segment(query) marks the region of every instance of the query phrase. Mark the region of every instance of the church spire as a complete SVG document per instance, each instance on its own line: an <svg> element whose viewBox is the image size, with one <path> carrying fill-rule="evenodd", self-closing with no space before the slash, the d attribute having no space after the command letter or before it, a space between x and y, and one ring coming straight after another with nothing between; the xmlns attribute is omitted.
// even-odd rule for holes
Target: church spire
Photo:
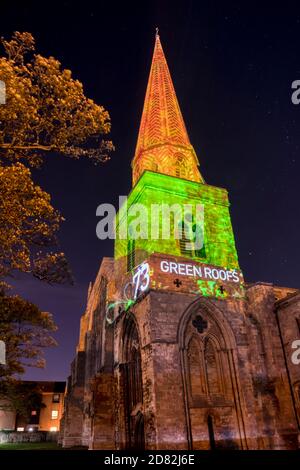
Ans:
<svg viewBox="0 0 300 470"><path fill-rule="evenodd" d="M158 32L156 27L155 45L142 116L134 159L132 163L133 171L133 183L135 184L145 170L156 171L162 173L187 179L193 181L204 182L198 170L198 159L190 142L178 102Z"/></svg>

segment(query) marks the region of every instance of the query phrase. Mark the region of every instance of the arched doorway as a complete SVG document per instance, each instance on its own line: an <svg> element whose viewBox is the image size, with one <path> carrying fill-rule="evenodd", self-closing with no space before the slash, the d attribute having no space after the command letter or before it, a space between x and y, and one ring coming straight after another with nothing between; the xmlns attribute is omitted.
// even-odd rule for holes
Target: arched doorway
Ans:
<svg viewBox="0 0 300 470"><path fill-rule="evenodd" d="M145 443L144 424L144 417L142 413L139 413L136 419L135 430L135 437L134 441L135 443L135 447L133 447L137 450L144 450L145 448Z"/></svg>

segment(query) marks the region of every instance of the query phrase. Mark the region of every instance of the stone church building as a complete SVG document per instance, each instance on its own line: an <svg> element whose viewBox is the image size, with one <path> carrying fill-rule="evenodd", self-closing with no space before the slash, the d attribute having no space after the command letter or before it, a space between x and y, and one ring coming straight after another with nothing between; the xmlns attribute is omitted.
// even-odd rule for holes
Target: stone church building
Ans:
<svg viewBox="0 0 300 470"><path fill-rule="evenodd" d="M263 282L249 284L244 281L239 265L229 211L227 190L207 184L199 171L199 162L186 130L160 40L157 34L136 149L132 163L133 188L117 216L114 258L103 258L96 280L89 287L86 310L81 319L79 340L68 383L60 440L64 447L83 445L93 449L191 449L295 449L299 447L300 397L300 366L292 362L293 342L300 338L300 291L292 288L282 288ZM119 229L132 214L136 203L148 208L162 203L202 207L202 246L187 242L185 229L181 238L175 238L176 227L185 227L185 218L178 222L174 215L170 214L172 229L170 238L161 237L163 222L157 216L143 219L148 235L137 238L126 232L125 238ZM149 229L158 230L156 239L149 235ZM195 220L192 230L197 233L199 221Z"/></svg>

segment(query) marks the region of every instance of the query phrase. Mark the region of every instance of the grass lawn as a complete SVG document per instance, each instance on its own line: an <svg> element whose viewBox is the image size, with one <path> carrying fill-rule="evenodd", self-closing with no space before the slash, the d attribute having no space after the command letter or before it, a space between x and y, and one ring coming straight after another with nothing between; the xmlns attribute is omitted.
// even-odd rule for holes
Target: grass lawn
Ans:
<svg viewBox="0 0 300 470"><path fill-rule="evenodd" d="M62 447L58 446L56 442L45 442L29 443L23 442L25 443L8 443L0 444L0 451L3 450L62 450Z"/></svg>

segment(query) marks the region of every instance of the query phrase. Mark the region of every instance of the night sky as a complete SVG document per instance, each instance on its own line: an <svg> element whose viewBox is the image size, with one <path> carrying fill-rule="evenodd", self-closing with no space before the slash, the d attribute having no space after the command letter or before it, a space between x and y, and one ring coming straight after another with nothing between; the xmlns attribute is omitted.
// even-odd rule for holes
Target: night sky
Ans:
<svg viewBox="0 0 300 470"><path fill-rule="evenodd" d="M300 3L285 2L278 6L252 2L249 7L228 1L225 6L218 6L220 2L182 1L141 1L137 3L108 1L82 2L77 6L70 1L52 2L19 2L2 0L0 7L0 36L9 37L13 31L29 31L35 36L39 53L59 59L65 68L71 69L74 77L83 82L86 94L109 111L112 122L111 138L117 148L110 161L104 165L96 167L89 161L79 161L48 154L41 170L34 171L35 181L51 194L53 205L60 209L66 219L60 232L61 247L66 252L76 280L75 287L52 287L21 276L13 282L18 292L44 310L52 312L59 327L56 337L60 345L46 352L47 366L46 370L30 369L26 375L27 379L50 380L66 380L79 333L79 319L84 310L88 283L95 278L102 257L113 255L113 241L101 241L96 238L96 206L105 202L117 205L119 195L127 195L131 186L131 161L133 157L154 44L155 26L159 27L161 39L190 138L200 161L200 170L208 184L228 188L231 205L231 214L241 268L247 281L266 281L282 286L299 287L300 252L298 246L300 235L299 209L300 139L300 107L291 103L291 83L300 77Z"/></svg>

